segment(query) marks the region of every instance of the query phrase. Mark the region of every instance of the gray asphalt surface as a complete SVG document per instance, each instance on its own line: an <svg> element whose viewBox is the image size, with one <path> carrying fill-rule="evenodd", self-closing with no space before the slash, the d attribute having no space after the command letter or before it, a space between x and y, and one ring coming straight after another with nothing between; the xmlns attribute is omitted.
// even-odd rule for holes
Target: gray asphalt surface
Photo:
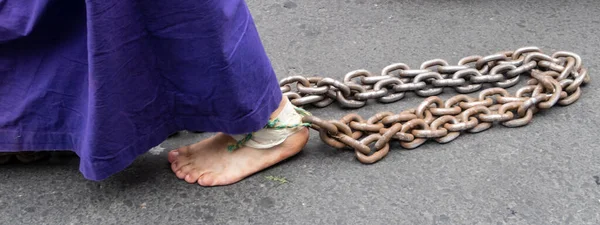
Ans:
<svg viewBox="0 0 600 225"><path fill-rule="evenodd" d="M287 161L231 186L208 188L188 184L175 178L166 160L167 150L200 140L209 134L182 133L141 157L126 170L102 182L87 181L79 174L77 158L55 157L49 162L32 165L9 165L0 168L0 224L378 224L600 224L600 147L596 136L600 126L598 79L600 40L600 2L592 0L582 1L370 1L362 0L300 1L248 0L264 42L280 79L295 74L316 74L340 79L350 70L367 69L376 73L389 64L401 61L417 68L424 60L443 58L454 64L462 57L475 54L485 55L526 46L538 46L548 53L558 50L572 51L581 55L593 81L584 88L582 98L572 106L555 108L536 115L532 124L521 128L496 127L482 133L465 135L448 144L429 143L411 152L395 147L384 160L372 165L364 165L358 162L350 151L339 151L324 145L313 130L311 140L302 153ZM416 106L423 98L412 97L390 105L373 105L354 111L366 117L380 111L397 111ZM334 106L311 111L315 114L327 119L337 119L349 112ZM287 183L270 180L268 176L284 177Z"/></svg>

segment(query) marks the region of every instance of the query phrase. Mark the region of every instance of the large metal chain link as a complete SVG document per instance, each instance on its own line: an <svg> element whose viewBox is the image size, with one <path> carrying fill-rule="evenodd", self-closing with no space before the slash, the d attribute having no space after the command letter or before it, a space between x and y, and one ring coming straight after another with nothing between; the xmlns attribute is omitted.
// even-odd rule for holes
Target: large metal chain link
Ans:
<svg viewBox="0 0 600 225"><path fill-rule="evenodd" d="M447 61L440 59L430 60L422 63L419 69L412 69L404 63L398 63L386 66L378 76L364 70L357 70L346 74L343 81L322 77L291 76L280 80L281 91L298 107L310 105L318 107L325 107L335 102L346 108L359 108L365 106L368 100L374 99L382 103L391 103L403 99L406 92L414 92L417 96L428 97L415 108L405 110L399 113L389 112L378 113L365 120L357 114L351 113L338 120L325 120L315 116L306 116L303 120L320 133L320 138L327 144L335 148L350 148L354 150L359 161L363 163L374 163L388 154L391 140L399 141L403 148L413 149L432 139L439 143L446 143L452 141L465 132L474 133L484 131L496 123L509 127L517 127L529 124L534 114L541 110L550 108L558 104L564 106L572 104L581 96L580 86L591 81L587 71L583 66L580 56L571 52L559 51L547 56L538 47L527 47L509 51L486 56L468 56L458 61L457 65L450 65ZM517 84L525 74L531 79L513 95L505 89ZM436 96L442 93L445 88L452 88L459 94L444 101ZM481 90L484 85L493 86L481 91L478 97L472 97L466 94Z"/></svg>

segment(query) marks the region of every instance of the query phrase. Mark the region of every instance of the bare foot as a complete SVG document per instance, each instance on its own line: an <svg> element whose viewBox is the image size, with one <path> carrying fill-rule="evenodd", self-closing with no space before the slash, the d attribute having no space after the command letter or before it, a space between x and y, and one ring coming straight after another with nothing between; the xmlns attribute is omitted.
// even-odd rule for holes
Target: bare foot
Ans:
<svg viewBox="0 0 600 225"><path fill-rule="evenodd" d="M245 146L231 152L227 150L227 145L237 142L231 136L221 133L195 144L174 150L169 153L169 162L171 162L171 168L178 178L183 179L189 183L197 183L203 186L216 186L233 184L253 174L276 164L298 153L307 143L309 134L307 127L289 137L280 145L267 149L256 149Z"/></svg>

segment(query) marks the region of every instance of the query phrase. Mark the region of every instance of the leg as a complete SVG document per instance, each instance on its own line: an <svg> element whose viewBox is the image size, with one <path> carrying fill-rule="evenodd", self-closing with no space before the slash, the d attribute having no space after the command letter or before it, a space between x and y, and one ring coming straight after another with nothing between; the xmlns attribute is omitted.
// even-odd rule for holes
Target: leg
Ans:
<svg viewBox="0 0 600 225"><path fill-rule="evenodd" d="M13 157L17 159L19 162L24 163L31 163L44 159L48 158L50 156L50 152L46 151L23 151L19 152L10 152L6 153L4 152L0 152L0 165L9 163L13 158Z"/></svg>
<svg viewBox="0 0 600 225"><path fill-rule="evenodd" d="M81 159L80 170L87 179L102 180L130 165L134 158L146 152L176 130L196 130L237 134L259 130L276 110L281 99L278 83L244 0L212 0L202 1L168 0L157 1L151 0L130 1L108 0L104 1L81 1L77 4L47 4L43 20L36 16L39 26L27 37L1 36L0 42L0 71L3 71L0 86L0 151L51 149L73 149ZM192 164L198 166L190 176L198 177L206 172L231 176L223 182L221 176L214 175L214 182L203 179L202 184L222 184L231 183L296 153L301 147L287 147L289 142L258 152L244 148L231 152L206 152L198 149L223 150L220 146L232 140L230 136L219 134L213 138L181 150L177 165ZM242 160L248 161L242 170L231 167ZM36 10L43 7L24 3L15 3ZM14 16L0 13L0 26L5 25L3 17ZM12 27L7 30L23 31L22 27ZM57 37L65 33L71 34L66 39ZM226 171L211 165L227 166ZM211 164L196 161L207 158ZM225 162L221 159L234 160L238 162ZM1 161L8 159L0 156Z"/></svg>
<svg viewBox="0 0 600 225"><path fill-rule="evenodd" d="M235 143L235 138L227 133L245 133L260 130L266 123L268 119L276 118L289 100L283 98L275 75L248 10L242 0L222 1L206 1L211 4L202 4L204 19L200 20L193 30L176 30L194 38L182 40L177 32L154 31L162 37L177 35L157 49L163 56L169 56L167 61L173 65L173 71L165 73L183 97L193 97L180 100L187 105L178 105L178 111L187 113L187 119L181 118L181 123L186 125L188 130L200 129L209 132L219 132L214 136L198 143L169 152L169 160L172 164L172 169L179 178L191 183L198 183L204 186L226 185L231 184L277 163L298 153L308 140L308 130L304 129L287 138L283 143L267 149L261 148L243 147L233 151L228 151L228 145ZM178 48L187 49L191 46L196 46L197 50L191 51L198 57L182 57ZM212 114L216 119L211 119L202 124L194 123L201 114ZM200 83L198 74L204 74ZM211 52L210 57L206 58L206 52ZM166 21L164 18L156 21Z"/></svg>
<svg viewBox="0 0 600 225"><path fill-rule="evenodd" d="M169 153L169 160L172 164L172 169L178 178L183 179L190 183L197 183L203 186L212 186L233 184L255 173L265 169L282 161L300 152L308 140L308 129L302 127L302 130L290 136L282 143L274 147L266 149L258 149L245 146L232 152L227 150L228 145L237 142L231 136L221 133L195 144L174 150ZM271 119L276 118L289 100L286 98L282 98L279 108L271 114Z"/></svg>

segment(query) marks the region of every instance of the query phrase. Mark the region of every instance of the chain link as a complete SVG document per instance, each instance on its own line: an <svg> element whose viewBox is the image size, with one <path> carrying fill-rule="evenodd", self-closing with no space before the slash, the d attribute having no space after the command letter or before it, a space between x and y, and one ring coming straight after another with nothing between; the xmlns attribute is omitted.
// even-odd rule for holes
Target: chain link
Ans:
<svg viewBox="0 0 600 225"><path fill-rule="evenodd" d="M515 50L484 56L470 56L460 59L457 65L450 65L446 60L436 59L423 62L418 69L412 69L404 63L396 63L385 67L379 75L375 75L366 70L358 70L347 73L342 82L331 78L292 76L280 80L280 87L283 95L289 98L294 105L299 107L311 105L317 107L326 107L336 102L346 108L359 108L365 106L370 99L383 103L392 103L403 99L408 91L425 98L419 106L399 113L387 112L378 113L365 120L356 113L348 114L339 120L325 120L315 116L304 116L304 122L311 123L311 128L318 131L321 139L327 144L335 148L350 148L354 150L358 160L363 163L375 163L388 154L391 141L399 141L402 148L415 149L430 139L440 143L447 143L454 140L465 132L474 133L481 132L490 128L496 123L509 127L519 127L531 123L534 114L541 110L550 108L556 105L566 106L576 101L581 95L580 86L588 83L590 78L586 69L582 67L582 58L573 52L560 51L546 56L538 47L526 47ZM506 89L518 84L523 76L530 76L526 86L519 89L512 96ZM445 89L454 89L459 94L444 101L436 96L442 93ZM481 90L485 84L493 87L482 90L477 98L465 95Z"/></svg>

